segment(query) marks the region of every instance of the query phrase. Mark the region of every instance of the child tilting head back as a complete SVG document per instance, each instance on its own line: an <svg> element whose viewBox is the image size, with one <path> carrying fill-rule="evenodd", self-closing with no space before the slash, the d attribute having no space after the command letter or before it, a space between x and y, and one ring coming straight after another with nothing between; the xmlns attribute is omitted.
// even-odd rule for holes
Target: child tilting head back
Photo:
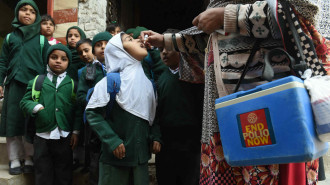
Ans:
<svg viewBox="0 0 330 185"><path fill-rule="evenodd" d="M48 40L50 45L58 44L60 42L53 38L53 33L55 32L55 28L56 26L55 22L51 16L47 14L41 16L41 28L40 33L45 36Z"/></svg>
<svg viewBox="0 0 330 185"><path fill-rule="evenodd" d="M92 63L94 59L94 56L92 50L92 42L91 40L87 38L88 39L83 39L77 42L76 47L76 49L81 60L87 64L88 63Z"/></svg>
<svg viewBox="0 0 330 185"><path fill-rule="evenodd" d="M100 185L115 184L121 179L126 179L128 183L131 181L135 184L149 184L148 169L148 160L150 157L150 144L155 148L160 145L156 134L149 133L156 130L150 128L155 117L156 105L154 90L151 82L144 73L140 60L147 56L147 50L141 40L135 39L125 33L121 33L114 36L108 43L105 49L105 62L107 69L108 75L96 84L94 91L86 108L86 115L90 126L98 135L102 143L102 152L100 158ZM120 87L119 91L115 96L115 102L109 114L109 117L105 119L100 111L105 109L110 100L111 90L114 84L110 79L115 76L109 76L113 72L119 72L120 78ZM104 174L109 170L113 172L108 175ZM111 140L105 138L103 135L109 136ZM132 178L137 175L140 178ZM123 175L118 176L119 172ZM150 143L149 137L152 142Z"/></svg>

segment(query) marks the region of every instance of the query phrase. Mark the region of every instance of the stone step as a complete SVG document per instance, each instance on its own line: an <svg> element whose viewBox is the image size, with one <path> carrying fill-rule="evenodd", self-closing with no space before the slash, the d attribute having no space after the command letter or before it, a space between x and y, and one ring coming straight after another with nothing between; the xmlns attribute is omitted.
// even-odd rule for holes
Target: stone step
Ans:
<svg viewBox="0 0 330 185"><path fill-rule="evenodd" d="M0 165L0 185L34 185L34 174L29 174L11 175L8 172L8 164L6 165ZM78 168L73 174L73 181L72 185L88 185L89 183L89 173L81 173L81 168Z"/></svg>
<svg viewBox="0 0 330 185"><path fill-rule="evenodd" d="M26 174L14 175L14 176L9 174L8 171L8 164L4 165L0 165L0 185L34 185L34 174Z"/></svg>

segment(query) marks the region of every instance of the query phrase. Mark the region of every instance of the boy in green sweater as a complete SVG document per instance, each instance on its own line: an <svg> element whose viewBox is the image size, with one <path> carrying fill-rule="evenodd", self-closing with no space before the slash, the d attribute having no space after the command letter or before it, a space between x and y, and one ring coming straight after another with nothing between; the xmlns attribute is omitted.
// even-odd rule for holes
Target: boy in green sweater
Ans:
<svg viewBox="0 0 330 185"><path fill-rule="evenodd" d="M158 185L198 185L199 181L200 146L202 118L203 96L204 86L200 84L194 84L182 81L179 80L179 64L181 57L179 52L171 51L167 51L165 48L161 50L161 57L163 61L169 68L158 78L157 94L158 92L158 103L155 122L160 126L162 145L162 151L156 155L156 168Z"/></svg>
<svg viewBox="0 0 330 185"><path fill-rule="evenodd" d="M35 117L36 134L34 140L34 144L35 152L34 156L35 168L35 177L36 185L52 184L69 185L72 183L72 151L78 143L78 135L80 128L79 124L74 124L74 112L76 100L75 101L74 84L72 79L68 76L66 71L72 59L70 50L62 44L57 44L50 47L47 52L48 67L47 68L48 73L43 82L42 88L40 92L39 101L34 101L32 96L35 80L30 80L27 88L26 93L20 103L21 109L28 115Z"/></svg>
<svg viewBox="0 0 330 185"><path fill-rule="evenodd" d="M95 57L94 61L79 71L79 83L78 87L77 94L78 107L79 111L76 115L76 121L83 122L84 112L86 105L86 98L88 90L94 87L100 80L106 76L106 72L104 62L105 61L104 52L106 45L112 37L109 32L102 32L95 35L91 43L91 50ZM86 122L85 127L84 139L85 147L85 167L90 170L90 182L97 182L98 174L98 158L100 150L100 142L96 135L92 132L88 124Z"/></svg>
<svg viewBox="0 0 330 185"><path fill-rule="evenodd" d="M123 32L113 37L106 46L105 53L107 72L119 72L121 81L120 85L120 89L116 96L115 101L108 116L104 117L105 112L110 99L109 89L113 88L113 83L107 83L108 78L104 78L96 84L92 95L86 108L86 117L92 129L96 132L102 143L100 161L100 166L99 185L127 185L131 184L140 185L149 185L148 166L148 161L151 156L151 150L156 153L160 151L160 139L159 132L153 124L156 108L156 100L153 86L149 79L145 75L140 61L148 54L144 45L141 40L135 39Z"/></svg>

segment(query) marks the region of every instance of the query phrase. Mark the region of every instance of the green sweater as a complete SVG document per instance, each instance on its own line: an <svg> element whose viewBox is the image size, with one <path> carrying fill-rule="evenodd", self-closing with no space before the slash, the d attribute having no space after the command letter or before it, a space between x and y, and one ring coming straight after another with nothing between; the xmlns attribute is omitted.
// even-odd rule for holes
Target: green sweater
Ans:
<svg viewBox="0 0 330 185"><path fill-rule="evenodd" d="M28 40L24 41L21 32L16 29L10 36L8 42L4 40L0 58L0 86L6 85L13 79L14 79L25 84L27 84L29 80L33 79L36 75L45 73L47 64L45 60L46 53L49 47L47 39L45 39L42 54L41 52L40 39L40 35L38 34ZM4 80L7 75L6 81L4 85Z"/></svg>
<svg viewBox="0 0 330 185"><path fill-rule="evenodd" d="M159 50L154 49L152 50L148 50L149 56L148 57L152 57L151 58L153 62L151 65L147 60L147 57L145 59L141 62L146 76L150 79L152 79L156 82L157 82L160 75L168 68L163 62L161 59Z"/></svg>
<svg viewBox="0 0 330 185"><path fill-rule="evenodd" d="M107 107L92 109L88 109L86 112L87 119L92 129L95 131L102 142L102 146L100 160L102 162L113 165L126 166L136 166L146 162L150 159L151 155L150 150L149 152L151 141L160 141L160 135L159 130L150 127L148 121L138 117L128 112L123 109L115 102L111 110L109 118L104 119L103 115L104 115ZM124 144L126 153L125 158L121 159L116 158L113 154L113 151L122 143Z"/></svg>
<svg viewBox="0 0 330 185"><path fill-rule="evenodd" d="M200 84L194 84L182 81L179 80L179 74L172 74L170 70L168 69L159 77L158 82L157 90L158 96L158 102L156 118L157 123L161 126L170 127L188 126L192 126L201 125L202 121L203 94L204 90L204 86Z"/></svg>
<svg viewBox="0 0 330 185"><path fill-rule="evenodd" d="M39 102L34 102L32 99L32 90L33 80L29 81L26 93L20 103L21 108L27 115L35 116L36 132L38 133L49 132L58 127L63 130L69 132L73 130L80 130L80 125L76 124L72 125L74 122L75 100L72 96L72 83L71 78L67 75L56 89L54 85L46 76L40 94ZM37 104L42 104L45 108L35 114L32 113L33 109Z"/></svg>
<svg viewBox="0 0 330 185"><path fill-rule="evenodd" d="M83 115L86 105L86 96L89 89L94 87L101 79L103 79L106 74L103 70L101 65L96 64L90 64L95 66L95 79L93 80L87 80L86 77L86 69L85 67L81 73L78 85L77 94L77 105L79 110L76 113L76 117L75 121L78 122L82 123L83 121Z"/></svg>

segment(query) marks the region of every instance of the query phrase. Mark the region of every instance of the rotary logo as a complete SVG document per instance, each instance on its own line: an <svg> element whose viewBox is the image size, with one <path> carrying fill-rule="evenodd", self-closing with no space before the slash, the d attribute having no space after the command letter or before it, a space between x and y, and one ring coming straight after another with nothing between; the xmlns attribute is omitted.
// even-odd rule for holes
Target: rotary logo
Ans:
<svg viewBox="0 0 330 185"><path fill-rule="evenodd" d="M247 118L249 123L252 124L256 123L256 122L258 119L257 115L254 113L250 113Z"/></svg>

